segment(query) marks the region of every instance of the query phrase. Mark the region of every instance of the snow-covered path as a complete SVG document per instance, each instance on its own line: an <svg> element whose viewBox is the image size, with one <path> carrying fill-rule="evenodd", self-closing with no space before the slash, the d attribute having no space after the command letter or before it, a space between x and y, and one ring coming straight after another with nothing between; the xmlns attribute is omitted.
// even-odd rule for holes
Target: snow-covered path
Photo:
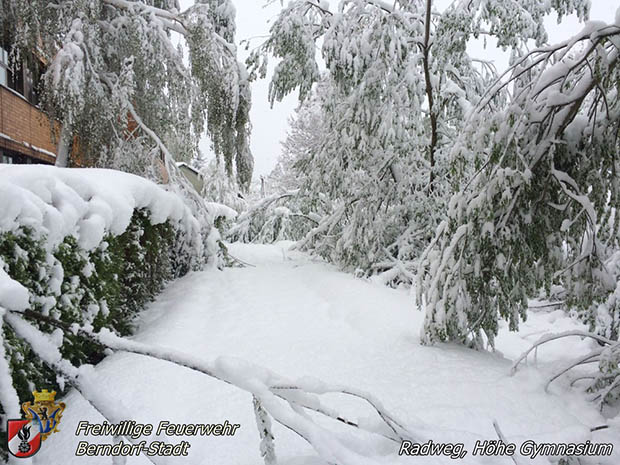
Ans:
<svg viewBox="0 0 620 465"><path fill-rule="evenodd" d="M606 422L583 398L560 382L546 395L541 384L554 363L590 350L590 341L559 342L540 352L538 369L524 368L515 377L509 377L510 362L545 331L559 332L577 326L560 312L533 314L518 334L508 334L504 326L498 342L499 353L479 353L455 346L421 347L418 334L424 316L413 308L413 298L408 292L393 290L353 277L303 255L286 250L286 245L231 245L232 254L257 266L195 273L173 283L143 314L136 340L180 350L210 360L223 355L246 359L290 378L313 376L332 383L349 385L374 394L405 423L413 425L420 420L437 428L437 440L451 440L468 443L474 439L497 439L492 423L495 418L510 441L529 439L548 442L566 442L583 439L590 427ZM128 419L156 425L164 419L173 423L238 423L242 427L231 437L177 437L169 442L191 441L188 458L153 457L154 464L259 465L262 461L250 394L170 363L121 352L109 357L96 367L102 394L116 400ZM75 437L78 421L101 423L104 419L75 392L65 399L67 408L58 433L48 440L34 459L34 464L111 464L110 457L75 457L77 442L112 443L112 437ZM276 449L281 465L323 465L306 442L277 424L274 428ZM378 454L379 463L459 463L514 464L509 458L473 458L470 453L463 461L395 456L396 450L373 450L373 443L367 443L369 453ZM592 441L615 442L615 454L604 463L620 464L620 439L606 431L594 433ZM334 401L333 405L353 416L361 411L370 416L371 412ZM127 459L128 464L150 463L143 457ZM543 458L522 463L549 463ZM429 437L435 437L432 429L427 430Z"/></svg>

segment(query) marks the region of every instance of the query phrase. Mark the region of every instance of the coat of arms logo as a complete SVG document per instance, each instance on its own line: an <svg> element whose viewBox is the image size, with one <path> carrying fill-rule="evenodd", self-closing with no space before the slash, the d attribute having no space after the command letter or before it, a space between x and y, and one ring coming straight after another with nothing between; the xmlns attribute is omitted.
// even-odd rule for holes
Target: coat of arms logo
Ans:
<svg viewBox="0 0 620 465"><path fill-rule="evenodd" d="M46 440L53 432L59 432L57 428L63 412L65 408L65 404L61 402L56 404L55 400L56 392L44 389L41 392L33 391L34 403L28 401L21 405L25 415L25 419L18 419L8 420L7 437L9 452L14 456L20 458L25 458L30 457L40 450L42 441Z"/></svg>

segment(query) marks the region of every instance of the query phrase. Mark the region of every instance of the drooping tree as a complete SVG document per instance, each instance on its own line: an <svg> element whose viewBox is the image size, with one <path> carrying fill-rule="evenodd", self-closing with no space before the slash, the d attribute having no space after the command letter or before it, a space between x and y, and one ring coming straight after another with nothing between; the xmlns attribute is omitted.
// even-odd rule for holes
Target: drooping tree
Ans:
<svg viewBox="0 0 620 465"><path fill-rule="evenodd" d="M320 83L316 91L297 107L294 115L288 120L289 128L285 138L281 143L281 152L274 168L268 177L273 191L300 189L305 183L303 174L311 171L311 160L320 147L327 134L323 123L321 106L316 96L320 88Z"/></svg>
<svg viewBox="0 0 620 465"><path fill-rule="evenodd" d="M470 159L477 171L450 201L446 219L438 226L433 243L425 250L419 269L418 296L426 308L425 341L452 340L480 346L493 343L500 317L508 320L513 330L526 315L527 299L544 290L547 296L554 294L566 307L578 310L594 331L611 340L617 340L620 332L620 169L618 132L620 128L619 24L591 22L576 36L559 44L536 49L517 60L501 79L486 93L473 112L462 136L452 148L453 157ZM510 92L509 104L500 111L489 111L489 98L505 90ZM616 352L616 375L620 355Z"/></svg>
<svg viewBox="0 0 620 465"><path fill-rule="evenodd" d="M0 20L4 31L11 31L9 42L16 62L33 54L48 67L43 78L42 106L47 113L62 124L59 146L58 165L67 165L69 146L76 136L81 157L99 165L117 167L144 174L154 158L161 157L172 172L174 159L187 160L196 157L200 138L206 128L218 157L225 165L228 176L235 177L243 189L248 189L252 174L253 162L248 143L249 131L250 90L245 69L236 56L234 10L231 0L198 0L181 12L177 0L56 0L3 0Z"/></svg>
<svg viewBox="0 0 620 465"><path fill-rule="evenodd" d="M321 57L328 69L323 86L317 93L326 133L308 164L307 191L326 195L334 204L334 208L300 244L346 267L360 269L367 273L386 270L416 259L429 241L443 213L445 201L460 178L450 157L452 142L457 138L466 115L496 76L490 63L473 59L466 51L468 40L483 34L493 36L501 47L511 48L514 56L520 55L531 38L541 45L546 39L542 20L554 9L561 15L576 11L582 18L587 14L588 2L584 0L546 2L537 0L507 4L501 1L457 1L443 11L436 10L434 1L413 1L341 0L331 9L326 1L296 0L286 6L272 26L270 39L250 59L254 72L266 69L260 55L270 53L279 59L269 90L272 103L297 88L303 101L320 77L320 66L316 51L321 40ZM505 95L498 93L490 104L499 105Z"/></svg>

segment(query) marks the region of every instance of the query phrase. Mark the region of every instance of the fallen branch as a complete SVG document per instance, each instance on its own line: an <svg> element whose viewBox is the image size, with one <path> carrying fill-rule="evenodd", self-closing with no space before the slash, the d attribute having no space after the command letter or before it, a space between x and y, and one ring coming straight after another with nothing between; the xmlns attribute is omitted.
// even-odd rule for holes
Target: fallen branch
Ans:
<svg viewBox="0 0 620 465"><path fill-rule="evenodd" d="M48 335L40 331L15 314L20 312L11 312L4 313L4 319L13 330L17 336L29 344L33 351L45 363L68 382L96 411L110 423L119 423L124 419L118 417L107 404L100 402L102 394L95 383L89 382L86 373L73 365L62 357L58 349L50 340ZM157 465L156 461L143 450L140 451L149 462ZM127 436L123 436L129 443L138 444L138 440ZM0 333L0 345L4 344ZM112 404L115 400L109 399Z"/></svg>
<svg viewBox="0 0 620 465"><path fill-rule="evenodd" d="M564 301L558 301L556 302L551 302L546 304L536 305L530 305L529 304L528 309L532 310L536 309L552 307L564 305Z"/></svg>
<svg viewBox="0 0 620 465"><path fill-rule="evenodd" d="M572 361L562 368L555 373L547 382L545 386L546 393L551 383L564 374L574 368L580 365L588 363L594 363L599 361L599 357L603 349L603 348L596 350L584 356Z"/></svg>
<svg viewBox="0 0 620 465"><path fill-rule="evenodd" d="M264 410L260 401L255 397L253 397L253 405L258 429L261 440L260 447L260 451L266 465L277 465L277 461L275 453L274 437L271 431L271 422L268 413Z"/></svg>
<svg viewBox="0 0 620 465"><path fill-rule="evenodd" d="M509 444L509 443L501 430L497 421L498 420L493 420L493 425L496 432L500 441L505 444ZM515 465L521 465L517 461L513 454L510 457Z"/></svg>
<svg viewBox="0 0 620 465"><path fill-rule="evenodd" d="M351 427L394 441L406 439L422 443L422 438L416 438L371 395L341 386L331 386L321 382L292 382L269 370L238 359L219 358L212 362L205 361L188 354L161 347L147 345L118 337L105 328L97 334L76 325L70 325L28 310L23 312L8 312L10 326L28 325L31 329L19 335L28 342L39 357L58 372L82 388L81 371L62 358L56 348L55 355L50 355L50 347L41 347L38 340L46 335L24 321L19 315L44 323L51 324L69 334L82 336L110 350L132 353L170 362L190 369L249 392L253 397L253 402L261 439L261 451L266 465L276 465L276 460L271 431L268 425L269 415L277 422L294 432L308 442L323 460L331 464L346 465L374 465L375 461L362 456L348 445L336 439L333 432L315 422L304 410L308 410L339 421ZM371 406L395 437L391 437L371 429L367 429L321 405L318 394L337 393L363 400ZM36 331L41 336L34 339L27 337ZM296 396L287 396L285 391L296 391ZM282 400L288 407L282 406ZM419 429L424 427L420 422Z"/></svg>
<svg viewBox="0 0 620 465"><path fill-rule="evenodd" d="M611 356L614 360L620 359L620 342L592 333L576 330L543 336L517 359L511 367L511 375L515 373L520 363L527 360L528 355L533 351L537 351L540 346L551 341L572 336L587 337L595 340L602 346L571 361L554 373L547 381L545 388L546 393L551 383L574 368L583 365L593 363L599 363L599 371L581 375L572 380L570 384L571 388L578 381L588 379L592 380L587 389L591 392L598 391L600 392L589 400L599 402L601 410L607 400L616 390L620 392L620 374L617 363L611 363L612 368L610 373L607 372L602 363L606 358ZM596 429L604 429L601 427L597 427Z"/></svg>
<svg viewBox="0 0 620 465"><path fill-rule="evenodd" d="M575 330L543 336L518 358L513 364L511 368L511 374L514 374L517 370L518 365L527 358L530 353L541 345L551 341L566 337L574 336L587 337L597 340L599 342L606 344L613 344L613 341L602 336L584 331Z"/></svg>

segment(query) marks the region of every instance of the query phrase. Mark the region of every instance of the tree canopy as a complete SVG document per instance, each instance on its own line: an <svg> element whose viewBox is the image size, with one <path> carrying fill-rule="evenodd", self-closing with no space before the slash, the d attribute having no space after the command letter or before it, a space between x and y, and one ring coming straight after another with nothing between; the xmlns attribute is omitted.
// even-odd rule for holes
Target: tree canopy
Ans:
<svg viewBox="0 0 620 465"><path fill-rule="evenodd" d="M228 175L236 178L242 189L248 189L254 167L248 141L250 128L248 117L251 96L245 67L238 62L235 43L235 10L230 0L198 0L182 12L176 0L105 0L49 1L3 0L1 18L3 31L11 31L11 36L5 38L11 45L11 52L15 58L35 56L47 65L43 79L42 105L48 114L63 124L62 145L67 145L77 135L80 155L91 163L147 174L155 157L162 157L171 170L171 160L190 160L197 157L199 140L206 129L218 159L222 160Z"/></svg>
<svg viewBox="0 0 620 465"><path fill-rule="evenodd" d="M252 74L264 72L268 53L279 59L270 88L271 103L297 88L304 109L288 136L279 172L288 188L294 179L296 190L287 194L286 201L317 224L300 228L297 247L308 249L364 276L379 275L386 284L414 284L418 302L426 313L423 342L454 341L479 348L493 346L502 317L513 330L527 317L528 298L543 296L579 315L606 346L587 360L599 363L600 374L593 376L592 390L605 390L597 397L607 402L620 398L619 351L617 341L620 334L620 234L619 87L620 11L612 23L586 21L583 30L559 44L549 45L543 22L547 14L575 14L583 21L589 16L588 0L506 2L493 0L455 1L440 12L432 1L341 0L333 7L320 0L290 1L272 26L270 39L250 59ZM476 37L493 37L499 47L510 52L509 70L499 74L492 63L469 55L467 42ZM255 216L266 225L274 223L273 216ZM274 203L264 201L264 210Z"/></svg>
<svg viewBox="0 0 620 465"><path fill-rule="evenodd" d="M430 240L451 192L466 174L457 172L451 155L452 144L462 129L465 118L497 76L492 63L471 57L466 48L468 40L485 35L496 37L498 45L511 49L515 58L524 51L528 42L544 43L547 37L543 25L544 16L555 10L560 16L573 12L584 18L588 11L588 2L584 0L511 2L510 6L501 1L456 1L443 11L436 10L432 1L409 1L343 0L330 7L326 1L296 0L284 7L272 26L270 38L249 59L253 76L266 70L265 61L270 53L279 60L270 84L270 98L272 103L297 88L303 102L314 92L313 99L320 108L323 135L306 162L299 166L305 183L301 186L302 195L315 196L320 193L333 201L334 210L302 245L340 264L369 274L392 267L398 262L415 260ZM498 91L488 105L502 105L507 93ZM320 70L323 62L326 68L323 74Z"/></svg>

